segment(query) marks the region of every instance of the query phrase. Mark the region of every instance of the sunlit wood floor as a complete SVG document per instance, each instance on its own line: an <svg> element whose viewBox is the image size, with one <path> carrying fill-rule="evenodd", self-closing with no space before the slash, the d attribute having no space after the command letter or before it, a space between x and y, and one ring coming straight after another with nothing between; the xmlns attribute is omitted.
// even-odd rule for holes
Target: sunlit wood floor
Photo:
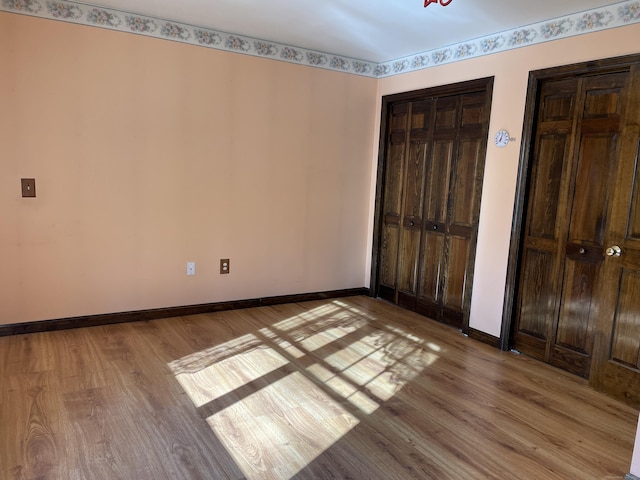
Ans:
<svg viewBox="0 0 640 480"><path fill-rule="evenodd" d="M481 344L449 328L369 297L355 297L151 321L0 338L0 479L157 479L554 479L621 479L629 469L638 412L589 388L583 380L530 359Z"/></svg>

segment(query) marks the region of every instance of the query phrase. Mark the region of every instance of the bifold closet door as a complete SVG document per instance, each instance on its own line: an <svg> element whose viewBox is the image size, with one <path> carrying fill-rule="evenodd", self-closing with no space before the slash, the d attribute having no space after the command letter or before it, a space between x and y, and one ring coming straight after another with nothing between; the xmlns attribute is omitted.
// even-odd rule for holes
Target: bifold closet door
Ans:
<svg viewBox="0 0 640 480"><path fill-rule="evenodd" d="M468 92L460 91L438 95L427 95L419 99L389 103L387 108L382 197L380 216L380 235L377 280L377 292L380 297L439 321L462 327L469 308L486 144L491 95L487 86L481 90L476 86Z"/></svg>

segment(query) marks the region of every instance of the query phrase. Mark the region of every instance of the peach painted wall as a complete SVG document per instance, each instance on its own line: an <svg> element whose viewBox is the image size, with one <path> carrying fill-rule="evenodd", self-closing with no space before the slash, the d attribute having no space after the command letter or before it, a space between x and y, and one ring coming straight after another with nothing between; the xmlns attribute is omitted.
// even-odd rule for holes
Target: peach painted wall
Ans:
<svg viewBox="0 0 640 480"><path fill-rule="evenodd" d="M0 12L0 320L2 324L365 286L370 250L367 232L371 214L369 200L374 154L372 140L376 118L376 80L111 31ZM19 182L22 177L36 177L37 199L21 199ZM231 275L219 275L219 258L231 258ZM186 262L196 261L196 276L186 276Z"/></svg>
<svg viewBox="0 0 640 480"><path fill-rule="evenodd" d="M491 136L499 129L506 128L517 140L501 150L490 142L487 153L484 180L470 321L471 327L495 336L500 336L511 228L528 78L529 71L543 68L635 53L640 53L640 25L635 25L564 39L397 76L381 79L379 85L377 111L381 106L381 97L385 95L491 76L495 78L490 128ZM379 118L373 145L378 146Z"/></svg>
<svg viewBox="0 0 640 480"><path fill-rule="evenodd" d="M381 95L495 75L491 132L507 127L518 140L503 150L488 146L470 326L496 336L500 333L505 278L528 72L534 69L639 52L640 24L525 48L384 79L370 79L121 33L0 12L0 252L0 323L8 323L368 286ZM38 198L20 199L19 178L36 177ZM218 275L218 259L231 257L232 275ZM186 261L196 261L196 276L185 276Z"/></svg>

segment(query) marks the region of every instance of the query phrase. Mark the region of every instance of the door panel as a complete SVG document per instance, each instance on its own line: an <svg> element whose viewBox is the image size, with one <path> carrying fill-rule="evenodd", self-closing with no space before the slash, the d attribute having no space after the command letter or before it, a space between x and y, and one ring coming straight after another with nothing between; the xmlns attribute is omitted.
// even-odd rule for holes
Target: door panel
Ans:
<svg viewBox="0 0 640 480"><path fill-rule="evenodd" d="M434 155L430 158L436 172L441 172L441 177L435 177L435 182L441 181L447 188L446 195L443 188L439 187L425 196L425 210L428 214L424 232L423 260L435 269L422 269L420 273L418 297L418 311L426 315L430 315L445 323L463 328L465 308L469 306L475 245L486 143L488 112L485 93L471 93L436 100L436 128L434 132Z"/></svg>
<svg viewBox="0 0 640 480"><path fill-rule="evenodd" d="M409 148L406 157L406 170L402 210L403 214L399 267L398 304L415 310L421 237L423 216L426 164L432 119L431 114L433 107L433 100L414 101L410 106L410 116L408 128Z"/></svg>
<svg viewBox="0 0 640 480"><path fill-rule="evenodd" d="M569 132L551 131L540 136L539 145L539 161L536 167L531 197L533 204L539 206L533 210L529 225L528 236L535 238L557 239L557 228L558 204L560 200L561 188L561 180L563 176L564 158L568 155L569 143Z"/></svg>
<svg viewBox="0 0 640 480"><path fill-rule="evenodd" d="M427 148L424 142L419 142L413 139L410 140L406 179L404 202L404 216L414 221L421 221L422 216L424 184L425 162Z"/></svg>
<svg viewBox="0 0 640 480"><path fill-rule="evenodd" d="M591 335L593 318L592 311L594 307L592 300L595 284L599 268L599 264L568 258L565 263L565 270L561 300L560 312L558 320L555 342L551 356L550 363L578 375L588 378L593 340Z"/></svg>
<svg viewBox="0 0 640 480"><path fill-rule="evenodd" d="M433 231L427 229L424 236L423 257L421 276L422 280L419 295L420 298L436 303L440 297L440 292L442 284L442 276L444 273L444 259L442 253L444 250L445 238L443 232Z"/></svg>
<svg viewBox="0 0 640 480"><path fill-rule="evenodd" d="M575 137L575 152L573 160L574 178L571 184L573 190L569 216L569 229L564 259L560 310L556 325L555 339L549 355L549 363L589 379L593 339L598 303L594 296L594 289L600 275L600 266L604 260L603 251L610 191L617 161L616 144L620 127L619 97L620 91L625 85L626 78L617 74L599 78L589 78L581 82L585 98L582 118L578 117L578 133Z"/></svg>
<svg viewBox="0 0 640 480"><path fill-rule="evenodd" d="M409 117L410 103L402 102L393 105L390 109L385 163L383 196L385 200L382 209L381 244L379 266L379 295L383 298L395 302L396 298L398 260L400 233L401 206L405 165L405 155L407 140L407 126Z"/></svg>
<svg viewBox="0 0 640 480"><path fill-rule="evenodd" d="M382 297L440 321L463 327L465 315L469 310L483 171L489 120L491 78L452 88L430 89L424 97L398 101L387 106L386 117L383 176L385 182L380 216L380 251L377 263L377 293ZM390 174L389 168L397 170Z"/></svg>
<svg viewBox="0 0 640 480"><path fill-rule="evenodd" d="M521 277L518 292L516 318L513 340L517 349L536 358L550 362L560 303L561 278L567 226L566 222L571 183L571 158L573 154L573 138L576 125L574 118L578 109L577 100L579 86L578 79L563 80L547 81L542 85L538 105L540 111L536 128L531 173L531 185L527 208L527 221L524 228L523 249L520 262Z"/></svg>
<svg viewBox="0 0 640 480"><path fill-rule="evenodd" d="M587 379L596 388L640 407L640 181L640 63L636 61L611 73L577 75L558 80L551 77L540 82L534 129L527 204L523 231L513 337L515 348Z"/></svg>
<svg viewBox="0 0 640 480"><path fill-rule="evenodd" d="M465 274L469 249L469 239L466 237L451 236L449 240L446 288L444 294L444 306L457 312L461 312L463 305L465 289Z"/></svg>
<svg viewBox="0 0 640 480"><path fill-rule="evenodd" d="M432 222L436 225L442 226L446 220L447 210L447 203L450 187L451 169L453 160L454 146L454 141L436 141L433 148L434 152L428 167L428 174L426 198L426 220Z"/></svg>
<svg viewBox="0 0 640 480"><path fill-rule="evenodd" d="M637 301L634 300L634 296L640 291L640 270L623 269L618 288L619 295L616 304L616 320L614 326L610 360L623 366L637 370L640 366L639 362L640 352L640 323L637 319L638 311Z"/></svg>
<svg viewBox="0 0 640 480"><path fill-rule="evenodd" d="M585 135L580 139L577 167L577 175L572 209L570 217L571 221L569 240L575 243L585 243L602 248L604 240L604 231L606 224L606 214L608 189L610 182L611 162L615 157L615 150L616 132L610 134L604 133Z"/></svg>
<svg viewBox="0 0 640 480"><path fill-rule="evenodd" d="M629 217L627 226L625 230L627 241L640 241L640 182L636 181L632 186L632 199L629 210ZM631 173L636 180L640 179L640 162L638 158L640 150L640 141L637 142L636 147L635 169Z"/></svg>
<svg viewBox="0 0 640 480"><path fill-rule="evenodd" d="M433 148L433 154L428 164L428 171L425 201L425 222L423 235L422 256L420 276L421 281L417 298L418 302L417 311L436 320L442 318L441 300L446 272L445 243L445 227L447 220L447 210L455 148L455 142L451 140L435 140ZM449 109L449 116L442 114L442 118L453 118Z"/></svg>
<svg viewBox="0 0 640 480"><path fill-rule="evenodd" d="M388 219L387 219L383 228L382 235L382 249L385 253L385 255L381 256L380 267L380 281L381 285L390 286L392 289L396 284L396 261L398 254L398 244L399 224L395 224Z"/></svg>
<svg viewBox="0 0 640 480"><path fill-rule="evenodd" d="M626 401L637 408L640 407L640 304L639 298L640 286L640 245L635 245L631 248L628 244L623 252L628 258L624 261L617 259L612 261L622 264L618 267L619 279L617 285L612 285L616 292L613 308L613 315L605 328L608 333L607 337L611 339L610 343L603 340L598 347L607 352L600 365L596 366L591 382L594 387L611 394Z"/></svg>
<svg viewBox="0 0 640 480"><path fill-rule="evenodd" d="M460 143L458 160L456 164L456 174L452 180L452 196L451 200L452 214L451 222L456 225L471 227L474 222L474 215L477 210L475 203L478 199L477 191L481 178L478 171L480 160L479 156L481 149L481 142L478 138L474 140L464 140Z"/></svg>
<svg viewBox="0 0 640 480"><path fill-rule="evenodd" d="M600 301L601 315L598 322L591 382L594 387L624 400L636 407L640 407L640 241L638 233L640 229L638 194L640 186L640 63L631 68L629 98L620 97L618 108L622 112L623 126L618 146L620 161L610 213L611 219L606 234L606 247L619 246L620 255L605 256L602 279L597 294Z"/></svg>
<svg viewBox="0 0 640 480"><path fill-rule="evenodd" d="M547 250L539 250L532 246L526 250L523 258L522 277L522 286L520 292L519 331L516 338L517 342L517 347L521 352L542 360L546 358L546 348L549 332L549 327L557 316L556 309L555 295L556 285L554 281L555 265L555 253Z"/></svg>
<svg viewBox="0 0 640 480"><path fill-rule="evenodd" d="M597 284L600 280L611 195L616 171L622 102L621 97L626 90L628 73L617 73L605 75L547 82L541 90L533 165L528 218L521 262L522 279L519 291L518 316L514 338L517 348L536 357L583 377L589 378L596 320L599 309L598 300L594 297ZM537 253L530 255L529 249L535 249ZM540 249L547 246L546 255Z"/></svg>
<svg viewBox="0 0 640 480"><path fill-rule="evenodd" d="M435 123L436 138L451 136L451 131L455 130L458 117L458 101L457 97L453 96L451 97L447 97L439 98L437 102L436 118Z"/></svg>

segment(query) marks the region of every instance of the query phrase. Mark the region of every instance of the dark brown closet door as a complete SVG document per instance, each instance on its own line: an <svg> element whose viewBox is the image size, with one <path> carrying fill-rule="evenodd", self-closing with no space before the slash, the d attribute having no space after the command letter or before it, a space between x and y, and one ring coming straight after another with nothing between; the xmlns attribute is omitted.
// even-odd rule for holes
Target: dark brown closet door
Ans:
<svg viewBox="0 0 640 480"><path fill-rule="evenodd" d="M385 170L382 195L385 198L381 214L381 241L378 278L379 284L378 293L381 297L396 303L397 270L403 188L407 134L409 130L409 118L411 103L407 102L400 102L389 107L388 124L388 132L384 158Z"/></svg>
<svg viewBox="0 0 640 480"><path fill-rule="evenodd" d="M637 75L627 71L544 82L540 90L526 222L524 230L514 340L518 350L603 385L611 382L621 385L622 365L636 377L640 344L640 329L635 326L639 314L640 270L634 263L640 237L636 238L639 224L634 220L635 179L637 175L638 124ZM617 247L624 247L619 258Z"/></svg>
<svg viewBox="0 0 640 480"><path fill-rule="evenodd" d="M407 132L407 145L405 177L403 192L403 216L398 263L398 304L415 310L418 278L418 267L420 259L420 242L422 233L425 184L425 176L427 168L427 160L430 147L433 127L433 120L432 115L434 100L429 100L412 102L411 106L410 127Z"/></svg>
<svg viewBox="0 0 640 480"><path fill-rule="evenodd" d="M547 81L541 87L538 105L538 120L536 125L526 221L523 231L523 241L520 265L520 281L514 331L514 346L522 352L549 363L559 311L561 262L566 250L566 214L570 198L569 186L572 173L573 137L576 126L574 119L577 109L579 79L569 79L556 81Z"/></svg>
<svg viewBox="0 0 640 480"><path fill-rule="evenodd" d="M597 291L600 301L600 310L596 331L591 381L594 387L624 400L636 407L640 407L640 65L633 66L629 75L629 98L626 102L621 135L617 146L620 152L620 161L609 224L605 237L605 257L602 281Z"/></svg>
<svg viewBox="0 0 640 480"><path fill-rule="evenodd" d="M386 168L382 235L383 239L380 264L380 296L415 310L417 276L422 220L425 173L429 139L433 124L432 112L434 101L429 99L423 101L407 102L391 105L390 110L389 131L387 147Z"/></svg>
<svg viewBox="0 0 640 480"><path fill-rule="evenodd" d="M465 313L469 309L483 170L487 139L491 92L489 78L471 85L467 91L459 86L455 92L450 89L440 92L428 91L411 99L386 104L386 126L382 168L383 176L382 197L378 200L380 232L376 293L381 297L440 321L463 327Z"/></svg>
<svg viewBox="0 0 640 480"><path fill-rule="evenodd" d="M458 327L463 327L465 309L469 304L477 230L486 143L486 124L488 117L488 106L485 92L438 99L436 105L436 113L433 143L427 167L423 229L417 311L428 316Z"/></svg>

